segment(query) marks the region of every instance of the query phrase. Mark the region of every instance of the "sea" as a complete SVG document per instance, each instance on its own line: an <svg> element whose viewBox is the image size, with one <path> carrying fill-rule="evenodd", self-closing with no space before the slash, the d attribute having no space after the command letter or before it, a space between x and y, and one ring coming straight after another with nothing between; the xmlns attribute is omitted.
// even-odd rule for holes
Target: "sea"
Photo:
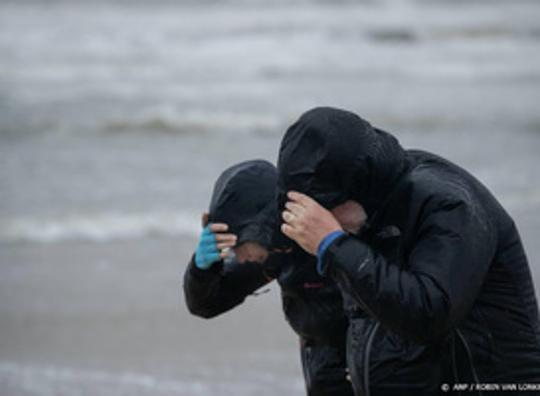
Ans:
<svg viewBox="0 0 540 396"><path fill-rule="evenodd" d="M250 296L243 305L212 320L197 319L186 310L182 289L182 275L194 249L214 181L224 168L242 160L261 158L275 162L283 132L305 111L316 106L334 106L354 111L378 127L396 135L404 147L433 151L463 166L486 184L516 221L528 254L535 283L540 286L540 41L540 3L536 0L154 0L1 0L0 5L0 396L98 395L304 395L297 338L284 320L277 285L271 284L259 296Z"/></svg>

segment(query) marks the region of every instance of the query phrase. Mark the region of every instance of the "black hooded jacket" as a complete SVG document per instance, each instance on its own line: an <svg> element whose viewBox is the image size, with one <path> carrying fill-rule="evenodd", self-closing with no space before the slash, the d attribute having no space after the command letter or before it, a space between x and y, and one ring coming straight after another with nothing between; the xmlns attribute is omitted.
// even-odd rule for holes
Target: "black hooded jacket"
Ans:
<svg viewBox="0 0 540 396"><path fill-rule="evenodd" d="M346 310L350 320L348 346L349 366L357 395L438 395L442 383L540 383L540 326L534 288L527 260L514 222L488 190L467 171L444 159L426 152L404 150L393 136L372 126L353 113L331 108L317 108L305 113L287 132L280 148L278 185L281 197L289 190L300 191L315 198L322 205L331 208L347 200L357 201L365 207L369 219L359 235L344 235L330 245L323 258L327 276L335 281L343 292Z"/></svg>
<svg viewBox="0 0 540 396"><path fill-rule="evenodd" d="M275 278L281 287L283 308L287 321L300 337L303 369L309 396L335 395L352 396L351 384L346 379L345 345L347 325L341 294L332 280L321 276L315 270L315 259L299 249L295 249L289 254L271 254L264 264L248 262L241 264L234 261L218 262L206 270L197 269L192 258L184 274L184 292L187 305L191 313L206 318L212 318L231 309L240 304L252 293ZM222 222L229 225L229 231L237 235L239 243L252 241L269 248L273 226L269 217L276 210L275 199L277 172L274 166L266 161L257 160L243 162L224 171L215 184L210 205L209 218L210 222Z"/></svg>

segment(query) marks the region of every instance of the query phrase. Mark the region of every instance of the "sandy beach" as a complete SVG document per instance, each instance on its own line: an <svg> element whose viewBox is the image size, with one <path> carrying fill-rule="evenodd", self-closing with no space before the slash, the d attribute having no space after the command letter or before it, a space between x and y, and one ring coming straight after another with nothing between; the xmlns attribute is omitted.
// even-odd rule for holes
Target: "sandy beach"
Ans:
<svg viewBox="0 0 540 396"><path fill-rule="evenodd" d="M243 306L228 315L208 321L191 316L183 302L182 277L194 240L161 238L99 244L91 243L76 243L49 245L3 246L0 252L1 271L0 286L0 388L3 394L86 394L116 395L121 394L163 394L173 395L214 394L234 395L240 389L252 389L245 394L275 394L277 388L288 394L301 394L299 357L296 352L297 339L285 324L275 286L271 286L272 292L249 298Z"/></svg>

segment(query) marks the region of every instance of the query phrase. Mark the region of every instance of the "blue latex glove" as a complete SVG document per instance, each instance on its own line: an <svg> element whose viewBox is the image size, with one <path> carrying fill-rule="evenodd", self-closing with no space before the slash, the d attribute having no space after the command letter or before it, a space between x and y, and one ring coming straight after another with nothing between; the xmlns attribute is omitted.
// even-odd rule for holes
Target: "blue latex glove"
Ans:
<svg viewBox="0 0 540 396"><path fill-rule="evenodd" d="M206 270L212 266L216 262L220 261L220 253L217 247L217 243L215 235L209 228L207 225L203 230L200 237L199 243L196 250L195 255L195 264L199 269Z"/></svg>

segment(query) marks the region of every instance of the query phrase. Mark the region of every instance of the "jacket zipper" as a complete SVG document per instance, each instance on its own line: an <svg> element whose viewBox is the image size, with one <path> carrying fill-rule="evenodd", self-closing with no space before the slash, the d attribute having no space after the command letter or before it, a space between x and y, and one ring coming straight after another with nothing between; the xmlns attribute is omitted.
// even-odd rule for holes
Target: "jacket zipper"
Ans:
<svg viewBox="0 0 540 396"><path fill-rule="evenodd" d="M366 345L366 348L364 354L364 370L363 374L364 378L364 388L365 388L364 392L365 396L370 396L370 387L369 368L370 360L369 362L370 353L373 341L377 330L379 326L379 324L377 321L370 330Z"/></svg>
<svg viewBox="0 0 540 396"><path fill-rule="evenodd" d="M456 329L456 332L462 343L466 351L467 357L468 358L472 373L474 381L479 385L480 381L475 367L474 364L471 351L468 343L466 339L459 329ZM478 391L479 396L483 395L482 391Z"/></svg>
<svg viewBox="0 0 540 396"><path fill-rule="evenodd" d="M302 347L304 357L303 362L303 368L305 375L306 379L306 383L310 388L312 382L311 377L311 373L309 368L311 353L311 347L307 346L304 344ZM300 341L303 343L305 343L304 339Z"/></svg>

